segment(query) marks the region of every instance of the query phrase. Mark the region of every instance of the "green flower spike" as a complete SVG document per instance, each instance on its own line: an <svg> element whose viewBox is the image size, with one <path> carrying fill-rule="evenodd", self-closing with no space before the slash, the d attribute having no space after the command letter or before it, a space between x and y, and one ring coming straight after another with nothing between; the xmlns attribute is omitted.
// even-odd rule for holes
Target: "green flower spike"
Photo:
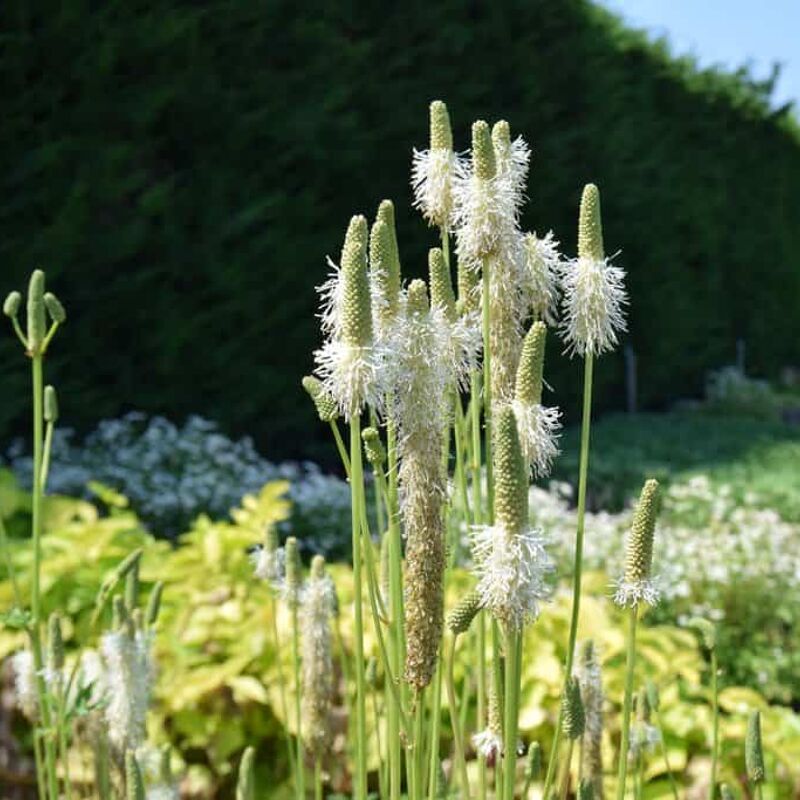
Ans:
<svg viewBox="0 0 800 800"><path fill-rule="evenodd" d="M288 537L285 544L285 586L287 599L290 605L294 605L298 602L301 583L302 579L301 570L301 563L298 544L296 537Z"/></svg>
<svg viewBox="0 0 800 800"><path fill-rule="evenodd" d="M47 385L44 390L44 418L46 422L53 423L57 421L59 415L59 411L57 395L55 388L51 385Z"/></svg>
<svg viewBox="0 0 800 800"><path fill-rule="evenodd" d="M29 284L27 306L27 340L29 349L32 354L39 353L44 342L46 334L46 321L44 297L45 279L44 271L36 270L31 275Z"/></svg>
<svg viewBox="0 0 800 800"><path fill-rule="evenodd" d="M448 627L454 635L461 634L466 632L469 628L473 620L481 608L480 601L480 596L478 592L473 590L461 598L448 616L447 623Z"/></svg>
<svg viewBox="0 0 800 800"><path fill-rule="evenodd" d="M651 582L651 575L655 526L659 509L659 483L654 479L648 479L643 487L633 520L627 543L624 575L617 585L615 601L619 606L635 606L643 601L651 605L657 602L659 594Z"/></svg>
<svg viewBox="0 0 800 800"><path fill-rule="evenodd" d="M543 379L543 370L547 329L543 322L537 321L530 328L524 341L516 377L515 398L518 402L528 405L536 405L541 404Z"/></svg>
<svg viewBox="0 0 800 800"><path fill-rule="evenodd" d="M522 454L515 415L511 407L503 407L496 416L495 429L495 471L494 475L495 487L495 515L497 524L501 526L510 534L518 534L528 527L528 490L527 471Z"/></svg>
<svg viewBox="0 0 800 800"><path fill-rule="evenodd" d="M373 225L370 236L370 277L373 287L373 294L376 299L376 321L380 328L385 329L393 322L399 312L400 286L399 265L396 258L396 243L388 224L378 217Z"/></svg>
<svg viewBox="0 0 800 800"><path fill-rule="evenodd" d="M236 791L236 800L255 800L254 771L254 764L255 752L254 747L250 746L245 749L242 757L239 768Z"/></svg>
<svg viewBox="0 0 800 800"><path fill-rule="evenodd" d="M525 770L525 777L526 781L533 781L538 779L541 772L542 764L542 755L540 743L536 741L530 743L528 749Z"/></svg>
<svg viewBox="0 0 800 800"><path fill-rule="evenodd" d="M57 613L52 613L48 620L48 651L47 662L49 669L58 674L64 668L65 655L61 621L61 616Z"/></svg>
<svg viewBox="0 0 800 800"><path fill-rule="evenodd" d="M302 385L314 403L320 420L329 423L335 421L338 417L338 411L334 400L329 393L325 391L323 384L316 377L310 376L305 376L302 380Z"/></svg>
<svg viewBox="0 0 800 800"><path fill-rule="evenodd" d="M388 231L388 286L390 295L399 298L402 274L395 220L395 209L392 201L384 198L379 205L376 216L376 221L382 222L386 227Z"/></svg>
<svg viewBox="0 0 800 800"><path fill-rule="evenodd" d="M145 800L145 792L143 778L137 761L133 751L127 750L125 754L126 800Z"/></svg>
<svg viewBox="0 0 800 800"><path fill-rule="evenodd" d="M453 150L453 139L450 120L448 110L446 104L440 100L436 100L430 103L430 150L436 150L438 149Z"/></svg>
<svg viewBox="0 0 800 800"><path fill-rule="evenodd" d="M343 286L341 330L343 341L350 346L359 347L367 347L371 345L373 336L371 312L371 300L367 269L367 224L365 218L359 215L352 218L348 228L341 256L341 267Z"/></svg>
<svg viewBox="0 0 800 800"><path fill-rule="evenodd" d="M429 252L429 281L431 293L431 307L440 308L448 322L454 322L457 318L456 302L453 290L449 266L445 261L441 248L431 248Z"/></svg>
<svg viewBox="0 0 800 800"><path fill-rule="evenodd" d="M566 737L574 741L583 735L585 728L585 715L579 682L575 677L571 677L566 684L562 702L563 729Z"/></svg>
<svg viewBox="0 0 800 800"><path fill-rule="evenodd" d="M415 279L409 285L407 295L407 311L410 316L416 314L424 314L429 311L429 307L426 283L419 279Z"/></svg>
<svg viewBox="0 0 800 800"><path fill-rule="evenodd" d="M604 250L599 189L593 184L587 184L584 188L580 205L578 239L578 252L579 258L595 261L602 261L604 257Z"/></svg>
<svg viewBox="0 0 800 800"><path fill-rule="evenodd" d="M491 180L496 176L497 168L494 149L488 124L482 120L477 120L472 127L472 158L474 173L480 180Z"/></svg>
<svg viewBox="0 0 800 800"><path fill-rule="evenodd" d="M66 319L66 312L63 306L59 300L54 294L48 292L44 294L43 299L45 306L53 322L57 324L63 323Z"/></svg>
<svg viewBox="0 0 800 800"><path fill-rule="evenodd" d="M751 783L755 785L763 783L765 779L765 771L761 732L760 711L753 711L750 715L748 720L745 745L745 757L747 776Z"/></svg>
<svg viewBox="0 0 800 800"><path fill-rule="evenodd" d="M462 314L478 312L480 303L480 275L478 270L471 268L464 259L459 259L457 267L458 300L459 310Z"/></svg>
<svg viewBox="0 0 800 800"><path fill-rule="evenodd" d="M511 143L510 128L509 123L505 120L499 120L492 128L491 138L496 155L499 153L505 153L510 149Z"/></svg>
<svg viewBox="0 0 800 800"><path fill-rule="evenodd" d="M149 597L146 613L146 621L148 627L152 627L157 621L160 609L164 586L163 582L159 581L154 585Z"/></svg>
<svg viewBox="0 0 800 800"><path fill-rule="evenodd" d="M363 430L362 437L366 457L371 466L376 469L381 469L386 461L387 455L379 433L375 427L368 427Z"/></svg>
<svg viewBox="0 0 800 800"><path fill-rule="evenodd" d="M20 307L22 298L20 292L16 291L12 291L7 296L3 305L3 313L8 317L12 319L16 318Z"/></svg>

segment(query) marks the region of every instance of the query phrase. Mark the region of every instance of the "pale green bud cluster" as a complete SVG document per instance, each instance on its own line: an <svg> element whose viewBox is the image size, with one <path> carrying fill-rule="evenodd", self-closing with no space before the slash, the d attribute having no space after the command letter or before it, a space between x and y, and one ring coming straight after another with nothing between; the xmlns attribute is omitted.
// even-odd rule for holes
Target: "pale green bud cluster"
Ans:
<svg viewBox="0 0 800 800"><path fill-rule="evenodd" d="M3 305L3 313L8 317L14 319L18 314L22 299L20 292L16 291L12 291L7 296Z"/></svg>
<svg viewBox="0 0 800 800"><path fill-rule="evenodd" d="M343 287L341 329L343 341L348 345L357 347L370 346L372 338L371 298L367 270L367 223L363 216L357 215L351 219L346 235L341 257L341 268Z"/></svg>
<svg viewBox="0 0 800 800"><path fill-rule="evenodd" d="M44 272L36 269L32 274L29 283L27 305L27 339L29 351L34 354L39 352L46 336L46 310L44 300L45 278Z"/></svg>
<svg viewBox="0 0 800 800"><path fill-rule="evenodd" d="M547 330L545 324L541 321L537 321L531 326L524 340L517 371L515 390L515 400L527 405L536 405L541 403L543 379L543 371Z"/></svg>
<svg viewBox="0 0 800 800"><path fill-rule="evenodd" d="M373 427L368 427L363 430L362 437L365 453L368 463L376 469L382 468L386 461L387 455L379 433L377 429Z"/></svg>
<svg viewBox="0 0 800 800"><path fill-rule="evenodd" d="M473 620L481 608L481 599L479 593L474 590L468 593L460 599L449 615L447 621L447 626L453 634L458 634L465 633L469 628Z"/></svg>
<svg viewBox="0 0 800 800"><path fill-rule="evenodd" d="M333 422L339 417L337 406L335 401L325 389L321 381L315 377L309 375L302 378L302 385L314 403L319 419L324 422Z"/></svg>
<svg viewBox="0 0 800 800"><path fill-rule="evenodd" d="M580 205L578 239L578 257L595 261L602 261L604 257L604 250L599 189L593 184L587 184L584 188Z"/></svg>
<svg viewBox="0 0 800 800"><path fill-rule="evenodd" d="M453 289L450 271L449 267L440 248L431 248L429 252L429 280L431 296L431 307L440 309L448 321L452 323L457 319L456 301Z"/></svg>
<svg viewBox="0 0 800 800"><path fill-rule="evenodd" d="M399 248L396 230L395 211L393 202L389 199L383 199L379 205L376 216L376 222L382 222L388 233L387 241L388 245L388 282L387 286L390 299L396 302L399 298L401 285L401 265L399 253Z"/></svg>
<svg viewBox="0 0 800 800"><path fill-rule="evenodd" d="M66 312L63 306L57 297L52 293L48 292L44 294L43 299L45 306L53 322L60 324L66 320Z"/></svg>
<svg viewBox="0 0 800 800"><path fill-rule="evenodd" d="M515 415L512 409L507 406L502 408L496 416L495 425L494 460L495 500L495 516L498 524L511 534L520 533L528 527L528 493L527 470L522 454Z"/></svg>
<svg viewBox="0 0 800 800"><path fill-rule="evenodd" d="M583 735L585 728L585 714L579 681L574 677L570 677L566 683L562 700L562 708L563 728L565 736L570 739L575 740Z"/></svg>
<svg viewBox="0 0 800 800"><path fill-rule="evenodd" d="M496 176L497 168L494 149L489 127L485 121L479 120L472 125L472 156L474 173L480 180L491 180Z"/></svg>
<svg viewBox="0 0 800 800"><path fill-rule="evenodd" d="M450 120L448 110L446 104L440 100L436 100L430 103L430 146L431 150L443 149L448 150L453 150L453 139Z"/></svg>
<svg viewBox="0 0 800 800"><path fill-rule="evenodd" d="M747 776L751 783L756 785L765 781L765 768L761 732L761 720L759 711L753 711L748 718L745 745L745 757Z"/></svg>
<svg viewBox="0 0 800 800"><path fill-rule="evenodd" d="M55 388L51 385L47 385L44 390L44 400L43 404L44 412L44 421L51 423L55 423L57 420L59 415L59 411L57 395Z"/></svg>
<svg viewBox="0 0 800 800"><path fill-rule="evenodd" d="M652 568L653 546L656 521L659 509L659 483L654 479L649 479L643 487L635 513L627 545L624 581L630 584L636 584L649 580Z"/></svg>

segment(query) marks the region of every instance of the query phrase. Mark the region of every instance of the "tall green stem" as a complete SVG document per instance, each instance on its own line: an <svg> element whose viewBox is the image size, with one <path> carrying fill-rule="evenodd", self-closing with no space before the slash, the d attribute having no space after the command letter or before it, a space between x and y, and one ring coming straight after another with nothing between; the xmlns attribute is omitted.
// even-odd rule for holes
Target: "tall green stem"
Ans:
<svg viewBox="0 0 800 800"><path fill-rule="evenodd" d="M580 610L585 523L591 420L593 371L593 355L587 352L584 362L584 377L582 423L579 468L577 526L574 559L572 608L565 664L564 686L572 673ZM547 770L544 787L544 797L549 797L548 792L556 772L558 742L560 741L563 718L562 706L560 704Z"/></svg>
<svg viewBox="0 0 800 800"><path fill-rule="evenodd" d="M355 658L356 678L356 764L355 787L357 800L366 800L367 792L367 754L365 688L364 637L362 611L362 596L361 513L361 490L363 486L363 474L362 470L360 416L354 413L350 422L350 470L352 521L352 545L354 592Z"/></svg>
<svg viewBox="0 0 800 800"><path fill-rule="evenodd" d="M285 680L278 628L277 615L278 607L273 593L270 589L270 614L272 618L272 633L275 652L282 715L286 723L283 727L286 747L291 774L296 775L295 755L288 726L289 716L286 694L287 684Z"/></svg>
<svg viewBox="0 0 800 800"><path fill-rule="evenodd" d="M437 792L438 774L440 765L439 752L441 717L442 661L440 656L434 679L434 689L432 705L431 732L429 751L428 794L428 800L435 800Z"/></svg>
<svg viewBox="0 0 800 800"><path fill-rule="evenodd" d="M504 716L505 721L503 739L504 743L503 764L504 776L503 783L504 795L505 800L513 800L515 786L518 731L518 722L520 687L521 645L521 632L507 627L506 632L505 683Z"/></svg>
<svg viewBox="0 0 800 800"><path fill-rule="evenodd" d="M660 709L655 712L659 732L660 744L670 786L671 792L673 796L673 800L679 800L678 791L673 772L670 765L668 752L664 735L664 729Z"/></svg>
<svg viewBox="0 0 800 800"><path fill-rule="evenodd" d="M302 722L301 705L301 696L302 692L301 685L299 639L298 603L295 599L292 605L292 657L294 674L296 731L297 737L296 741L295 780L295 789L298 800L305 800L305 780L303 758Z"/></svg>
<svg viewBox="0 0 800 800"><path fill-rule="evenodd" d="M452 727L457 768L462 789L462 796L467 800L470 796L469 782L461 728L459 718L455 692L454 671L454 665L457 636L455 634L451 639L446 660L446 671L445 682Z"/></svg>
<svg viewBox="0 0 800 800"><path fill-rule="evenodd" d="M632 704L636 646L636 632L638 617L638 607L634 606L629 611L629 623L626 652L626 670L619 758L617 792L617 800L624 800L629 746L630 722Z"/></svg>
<svg viewBox="0 0 800 800"><path fill-rule="evenodd" d="M485 615L484 611L479 611L476 621L477 625L478 671L477 704L477 718L476 730L483 730L486 724L487 717L486 700L487 696L486 673L486 632ZM487 771L486 758L482 753L478 757L479 779L479 800L487 800Z"/></svg>
<svg viewBox="0 0 800 800"><path fill-rule="evenodd" d="M708 796L709 800L714 800L716 792L716 785L718 754L719 722L718 693L718 668L716 648L712 648L710 653L711 659L711 677L712 699L713 728L712 739L712 752L710 782Z"/></svg>

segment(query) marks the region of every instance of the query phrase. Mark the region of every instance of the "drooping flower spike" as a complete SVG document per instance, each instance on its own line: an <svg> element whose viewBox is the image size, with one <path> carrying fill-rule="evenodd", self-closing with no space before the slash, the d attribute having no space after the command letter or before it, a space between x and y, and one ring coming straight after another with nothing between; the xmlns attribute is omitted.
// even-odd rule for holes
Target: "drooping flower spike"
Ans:
<svg viewBox="0 0 800 800"><path fill-rule="evenodd" d="M383 392L380 384L381 366L381 354L374 341L371 305L371 294L367 270L367 224L363 216L354 216L349 225L342 252L340 269L334 268L334 275L319 289L323 300L322 327L328 338L321 348L315 352L315 359L324 390L334 399L342 416L347 420L360 412L367 403L379 408Z"/></svg>
<svg viewBox="0 0 800 800"><path fill-rule="evenodd" d="M532 325L524 341L517 371L515 393L512 405L517 422L523 456L533 476L542 477L549 474L553 460L559 453L557 442L561 426L559 409L542 406L543 370L547 329L543 322L539 321Z"/></svg>
<svg viewBox="0 0 800 800"><path fill-rule="evenodd" d="M627 304L627 295L624 286L625 273L622 269L612 266L604 253L599 193L596 186L589 184L584 188L580 209L578 245L578 258L566 264L562 269L563 313L561 328L567 352L583 356L601 354L614 349L618 342L618 334L627 330L623 307Z"/></svg>
<svg viewBox="0 0 800 800"><path fill-rule="evenodd" d="M522 454L515 415L511 407L503 407L496 417L494 458L495 466L495 524L477 528L473 533L473 552L478 580L477 589L481 596L483 606L497 619L513 630L521 628L524 624L535 620L539 616L541 602L550 596L548 577L554 566L545 549L545 540L541 530L530 527L528 516L528 492L527 471Z"/></svg>
<svg viewBox="0 0 800 800"><path fill-rule="evenodd" d="M659 509L659 482L650 478L643 487L633 520L626 547L625 569L622 578L617 582L614 600L621 607L634 607L643 602L653 606L658 600L658 591L651 578L655 526Z"/></svg>
<svg viewBox="0 0 800 800"><path fill-rule="evenodd" d="M461 169L458 156L453 149L453 139L447 107L442 101L437 100L430 103L430 144L429 149L413 152L411 184L414 192L414 207L421 211L428 224L449 231L453 225L455 204L454 195L454 183Z"/></svg>

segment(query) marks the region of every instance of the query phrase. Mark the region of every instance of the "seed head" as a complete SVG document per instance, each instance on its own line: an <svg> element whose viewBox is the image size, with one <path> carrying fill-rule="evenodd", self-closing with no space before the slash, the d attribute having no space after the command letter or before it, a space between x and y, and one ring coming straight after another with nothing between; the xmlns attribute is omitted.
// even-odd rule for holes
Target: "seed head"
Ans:
<svg viewBox="0 0 800 800"><path fill-rule="evenodd" d="M6 297L3 306L3 313L8 317L12 319L17 316L21 303L22 298L20 292L16 291L11 291Z"/></svg>
<svg viewBox="0 0 800 800"><path fill-rule="evenodd" d="M66 311L58 298L52 293L48 292L44 294L43 299L45 306L53 322L60 324L66 320Z"/></svg>
<svg viewBox="0 0 800 800"><path fill-rule="evenodd" d="M658 594L651 581L654 533L659 507L659 485L656 480L650 479L644 484L634 516L626 547L626 552L624 576L617 586L615 601L620 606L636 606L642 601L652 604L658 600Z"/></svg>
<svg viewBox="0 0 800 800"><path fill-rule="evenodd" d="M434 100L430 105L430 146L431 150L443 149L448 150L453 150L453 140L449 114L446 104L440 100Z"/></svg>
<svg viewBox="0 0 800 800"><path fill-rule="evenodd" d="M450 269L444 258L441 248L431 248L429 252L429 282L431 290L431 306L441 310L448 322L454 323L457 317L456 303L451 280Z"/></svg>
<svg viewBox="0 0 800 800"><path fill-rule="evenodd" d="M324 386L320 380L313 376L308 375L302 379L302 385L314 403L320 420L324 422L332 422L338 418L338 412L336 403L332 396L326 391Z"/></svg>
<svg viewBox="0 0 800 800"><path fill-rule="evenodd" d="M37 353L40 349L46 334L46 323L44 297L45 281L45 276L43 271L36 269L31 276L28 289L27 312L28 323L27 338L29 348L32 353Z"/></svg>
<svg viewBox="0 0 800 800"><path fill-rule="evenodd" d="M46 422L53 423L57 421L59 414L58 402L55 388L51 385L47 385L44 390L44 418Z"/></svg>
<svg viewBox="0 0 800 800"><path fill-rule="evenodd" d="M753 711L748 718L745 746L746 771L750 782L755 785L762 783L765 779L765 771L761 732L760 711Z"/></svg>
<svg viewBox="0 0 800 800"><path fill-rule="evenodd" d="M575 740L583 735L585 728L585 715L579 682L575 677L571 677L566 684L562 702L562 712L564 733L567 738Z"/></svg>
<svg viewBox="0 0 800 800"><path fill-rule="evenodd" d="M466 632L469 628L474 618L480 610L481 604L481 599L479 593L473 590L462 597L450 613L447 620L447 624L452 633L457 635Z"/></svg>
<svg viewBox="0 0 800 800"><path fill-rule="evenodd" d="M511 407L503 407L497 415L495 431L494 471L495 489L495 514L498 525L502 526L512 535L524 531L528 526L528 492L527 473L521 450L515 415Z"/></svg>
<svg viewBox="0 0 800 800"><path fill-rule="evenodd" d="M362 435L365 453L368 463L374 468L378 470L382 468L386 461L387 454L377 429L373 427L368 427L363 430Z"/></svg>

